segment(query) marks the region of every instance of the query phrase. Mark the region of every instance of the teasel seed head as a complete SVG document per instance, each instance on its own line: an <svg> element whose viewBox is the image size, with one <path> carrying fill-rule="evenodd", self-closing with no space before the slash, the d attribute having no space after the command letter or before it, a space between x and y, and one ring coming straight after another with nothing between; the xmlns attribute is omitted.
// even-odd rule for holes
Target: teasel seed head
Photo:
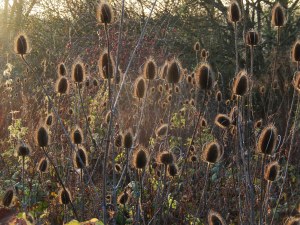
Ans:
<svg viewBox="0 0 300 225"><path fill-rule="evenodd" d="M38 164L37 169L40 173L44 173L47 172L49 164L48 163L47 159L45 158L41 158Z"/></svg>
<svg viewBox="0 0 300 225"><path fill-rule="evenodd" d="M192 163L197 162L197 158L196 155L191 155L190 158L189 158Z"/></svg>
<svg viewBox="0 0 300 225"><path fill-rule="evenodd" d="M77 126L76 127L73 131L72 134L72 139L73 143L77 145L82 144L83 140L83 134L81 129Z"/></svg>
<svg viewBox="0 0 300 225"><path fill-rule="evenodd" d="M299 225L300 223L300 218L298 217L292 217L288 218L285 224L286 225Z"/></svg>
<svg viewBox="0 0 300 225"><path fill-rule="evenodd" d="M31 151L29 146L25 144L20 144L19 146L18 144L17 151L18 156L23 157L29 156L29 155Z"/></svg>
<svg viewBox="0 0 300 225"><path fill-rule="evenodd" d="M144 78L150 80L151 80L155 79L157 72L157 67L156 63L152 57L150 57L146 62L144 66L143 73Z"/></svg>
<svg viewBox="0 0 300 225"><path fill-rule="evenodd" d="M113 12L111 7L108 3L104 2L102 3L100 3L97 8L97 19L98 23L103 24L109 24L113 22L113 18L114 18Z"/></svg>
<svg viewBox="0 0 300 225"><path fill-rule="evenodd" d="M231 126L231 121L230 117L224 114L218 114L215 119L215 124L219 127L223 129L229 128L230 124Z"/></svg>
<svg viewBox="0 0 300 225"><path fill-rule="evenodd" d="M172 177L173 179L178 173L178 168L176 164L172 163L173 164L168 164L167 166L167 170L168 176Z"/></svg>
<svg viewBox="0 0 300 225"><path fill-rule="evenodd" d="M187 83L191 84L192 83L192 79L194 79L190 76L192 75L188 75L186 79L187 79Z"/></svg>
<svg viewBox="0 0 300 225"><path fill-rule="evenodd" d="M276 27L281 27L285 25L286 21L286 15L285 10L279 2L277 2L274 6L272 10L272 19L271 21L273 26Z"/></svg>
<svg viewBox="0 0 300 225"><path fill-rule="evenodd" d="M125 191L123 192L119 195L117 200L118 204L122 205L126 205L129 201L130 199L130 195Z"/></svg>
<svg viewBox="0 0 300 225"><path fill-rule="evenodd" d="M72 200L70 192L68 189L65 189L61 188L58 193L58 195L59 203L62 204L66 205L70 203L71 203Z"/></svg>
<svg viewBox="0 0 300 225"><path fill-rule="evenodd" d="M20 34L16 37L14 45L15 51L15 53L20 55L22 56L29 53L29 45L27 36L24 34Z"/></svg>
<svg viewBox="0 0 300 225"><path fill-rule="evenodd" d="M203 151L202 156L202 160L210 164L212 164L216 163L220 161L223 155L223 148L215 141L214 141L205 145Z"/></svg>
<svg viewBox="0 0 300 225"><path fill-rule="evenodd" d="M222 216L218 213L212 210L210 210L208 214L208 224L211 225L226 225L225 221Z"/></svg>
<svg viewBox="0 0 300 225"><path fill-rule="evenodd" d="M13 200L14 195L14 191L12 189L8 189L5 193L3 197L2 202L3 206L8 207L10 206Z"/></svg>
<svg viewBox="0 0 300 225"><path fill-rule="evenodd" d="M208 54L207 55L208 51L207 53L206 49L202 49L201 52L201 58L205 60L207 58Z"/></svg>
<svg viewBox="0 0 300 225"><path fill-rule="evenodd" d="M262 126L262 119L261 119L257 121L256 121L254 125L255 130L256 129L260 129Z"/></svg>
<svg viewBox="0 0 300 225"><path fill-rule="evenodd" d="M79 169L83 169L88 166L88 156L86 151L84 147L82 146L78 147L78 148L76 152L74 152L73 161L73 163L75 167L75 168Z"/></svg>
<svg viewBox="0 0 300 225"><path fill-rule="evenodd" d="M128 149L132 148L133 144L133 135L131 129L130 129L126 131L123 136L123 147L127 149Z"/></svg>
<svg viewBox="0 0 300 225"><path fill-rule="evenodd" d="M168 128L168 124L163 124L157 128L155 132L156 136L156 137L160 137L162 138L166 136L167 134Z"/></svg>
<svg viewBox="0 0 300 225"><path fill-rule="evenodd" d="M237 95L238 96L244 96L249 90L249 78L247 72L245 70L241 70L237 75L234 81L233 88L233 94Z"/></svg>
<svg viewBox="0 0 300 225"><path fill-rule="evenodd" d="M149 156L149 155L146 149L142 148L141 148L137 150L136 150L133 155L133 159L132 162L133 166L137 169L144 169L146 166L148 162Z"/></svg>
<svg viewBox="0 0 300 225"><path fill-rule="evenodd" d="M81 60L80 59L72 65L72 78L75 83L79 84L85 81L86 75L85 67Z"/></svg>
<svg viewBox="0 0 300 225"><path fill-rule="evenodd" d="M122 145L122 141L123 137L122 134L117 134L115 138L114 145L118 148L120 148Z"/></svg>
<svg viewBox="0 0 300 225"><path fill-rule="evenodd" d="M199 65L195 73L195 77L196 85L201 89L205 90L209 90L212 88L213 82L213 76L212 71L210 65L205 63L206 64L203 64Z"/></svg>
<svg viewBox="0 0 300 225"><path fill-rule="evenodd" d="M228 8L228 16L229 22L233 23L237 23L240 22L242 16L241 15L241 10L239 5L237 1L236 0L232 0Z"/></svg>
<svg viewBox="0 0 300 225"><path fill-rule="evenodd" d="M166 151L161 152L158 156L158 160L157 161L161 164L168 165L174 163L175 159L174 161L174 156L172 152Z"/></svg>
<svg viewBox="0 0 300 225"><path fill-rule="evenodd" d="M197 41L194 45L194 50L197 52L201 51L200 50L200 43L198 42Z"/></svg>
<svg viewBox="0 0 300 225"><path fill-rule="evenodd" d="M44 148L42 147L47 147L49 143L49 137L47 128L43 127L45 126L41 126L37 129L35 137L36 143L39 145L37 146Z"/></svg>
<svg viewBox="0 0 300 225"><path fill-rule="evenodd" d="M45 125L49 127L51 127L53 124L53 114L51 113L49 114L48 114L45 121Z"/></svg>
<svg viewBox="0 0 300 225"><path fill-rule="evenodd" d="M245 36L245 41L246 45L251 46L252 46L252 47L257 45L260 40L260 37L258 33L253 29L252 29L248 31Z"/></svg>
<svg viewBox="0 0 300 225"><path fill-rule="evenodd" d="M138 97L136 98L141 99L145 97L146 91L146 83L144 78L142 77L138 77L135 82L134 89L134 93L135 97Z"/></svg>
<svg viewBox="0 0 300 225"><path fill-rule="evenodd" d="M219 90L216 94L216 100L217 102L221 102L222 100L222 92L220 91Z"/></svg>
<svg viewBox="0 0 300 225"><path fill-rule="evenodd" d="M277 138L278 134L277 129L273 124L271 124L269 125L263 129L260 135L257 145L257 151L262 154L270 155L272 154L276 147Z"/></svg>
<svg viewBox="0 0 300 225"><path fill-rule="evenodd" d="M200 127L204 128L207 127L207 122L205 118L203 117L202 116L200 123Z"/></svg>
<svg viewBox="0 0 300 225"><path fill-rule="evenodd" d="M270 182L275 182L273 181L277 180L280 168L280 167L277 161L275 161L268 163L266 166L266 167L264 175L265 180L269 181Z"/></svg>
<svg viewBox="0 0 300 225"><path fill-rule="evenodd" d="M120 164L116 163L115 166L115 168L114 168L117 173L121 173L122 171L122 166Z"/></svg>
<svg viewBox="0 0 300 225"><path fill-rule="evenodd" d="M174 59L169 63L167 72L166 76L166 80L168 83L175 84L180 82L182 76L181 73L181 65L179 61L175 59Z"/></svg>
<svg viewBox="0 0 300 225"><path fill-rule="evenodd" d="M114 68L115 70L115 64L112 56L110 52L110 57L108 57L108 53L106 49L100 56L100 58L98 62L98 66L100 74L103 79L106 79L113 78ZM107 73L108 71L108 75Z"/></svg>
<svg viewBox="0 0 300 225"><path fill-rule="evenodd" d="M67 75L67 71L66 67L64 63L59 63L57 67L57 71L58 77L62 76L66 76Z"/></svg>
<svg viewBox="0 0 300 225"><path fill-rule="evenodd" d="M292 52L292 58L293 62L298 62L299 64L300 60L300 40L297 40L293 47Z"/></svg>

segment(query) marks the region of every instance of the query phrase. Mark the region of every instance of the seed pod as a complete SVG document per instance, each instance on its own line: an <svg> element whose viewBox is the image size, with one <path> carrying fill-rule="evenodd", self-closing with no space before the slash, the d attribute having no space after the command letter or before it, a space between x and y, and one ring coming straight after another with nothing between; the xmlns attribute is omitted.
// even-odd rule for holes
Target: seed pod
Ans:
<svg viewBox="0 0 300 225"><path fill-rule="evenodd" d="M213 84L212 72L210 66L207 64L203 64L199 66L198 67L195 73L195 78L196 84L200 89L207 90L211 89Z"/></svg>
<svg viewBox="0 0 300 225"><path fill-rule="evenodd" d="M261 128L262 124L262 119L261 119L257 121L256 121L254 125L254 128L257 129Z"/></svg>
<svg viewBox="0 0 300 225"><path fill-rule="evenodd" d="M234 81L233 88L233 94L237 95L238 96L242 96L246 94L248 92L249 88L249 79L246 71L244 70L243 70L239 72Z"/></svg>
<svg viewBox="0 0 300 225"><path fill-rule="evenodd" d="M104 2L102 2L102 3L98 5L97 10L97 19L98 23L105 24L109 24L113 22L113 12L111 7L108 3Z"/></svg>
<svg viewBox="0 0 300 225"><path fill-rule="evenodd" d="M48 168L48 162L46 158L42 158L39 162L37 168L37 169L40 173L44 173L47 172Z"/></svg>
<svg viewBox="0 0 300 225"><path fill-rule="evenodd" d="M17 54L24 55L28 53L29 53L29 48L28 39L26 35L25 34L21 34L16 37L14 45L16 55Z"/></svg>
<svg viewBox="0 0 300 225"><path fill-rule="evenodd" d="M86 150L81 146L82 147L79 147L77 151L74 154L73 159L73 163L76 168L81 169L82 169L88 166L88 158Z"/></svg>
<svg viewBox="0 0 300 225"><path fill-rule="evenodd" d="M168 164L167 168L168 176L173 177L175 177L178 173L178 168L176 164L172 163L173 164Z"/></svg>
<svg viewBox="0 0 300 225"><path fill-rule="evenodd" d="M298 40L294 45L292 51L292 59L294 62L298 62L299 64L300 60L300 40Z"/></svg>
<svg viewBox="0 0 300 225"><path fill-rule="evenodd" d="M191 155L189 159L192 163L197 162L197 157L195 155Z"/></svg>
<svg viewBox="0 0 300 225"><path fill-rule="evenodd" d="M138 169L144 169L148 162L148 152L144 149L140 149L136 151L135 152L133 155L133 159L132 163L135 168Z"/></svg>
<svg viewBox="0 0 300 225"><path fill-rule="evenodd" d="M17 148L18 157L19 156L24 157L29 155L30 154L30 150L29 146L25 145L19 145Z"/></svg>
<svg viewBox="0 0 300 225"><path fill-rule="evenodd" d="M225 129L229 127L231 123L231 121L230 117L226 116L228 115L222 114L218 114L215 119L215 124L219 127L223 129Z"/></svg>
<svg viewBox="0 0 300 225"><path fill-rule="evenodd" d="M286 225L299 225L300 223L300 218L295 217L292 217L288 218L288 219L285 224Z"/></svg>
<svg viewBox="0 0 300 225"><path fill-rule="evenodd" d="M50 127L51 125L52 127L53 121L53 115L51 114L49 114L46 119L45 124Z"/></svg>
<svg viewBox="0 0 300 225"><path fill-rule="evenodd" d="M205 50L207 49L202 49L201 54L201 58L206 59L207 57L207 53L209 53Z"/></svg>
<svg viewBox="0 0 300 225"><path fill-rule="evenodd" d="M68 189L64 190L65 189L61 188L58 194L59 202L61 204L67 205L68 204L72 201L71 196L71 195Z"/></svg>
<svg viewBox="0 0 300 225"><path fill-rule="evenodd" d="M271 155L275 149L277 140L277 130L275 126L271 124L264 128L260 135L257 146L257 151L262 154Z"/></svg>
<svg viewBox="0 0 300 225"><path fill-rule="evenodd" d="M253 29L249 30L246 34L245 38L245 42L248 46L252 46L252 47L257 45L259 41L259 36L257 32L254 30Z"/></svg>
<svg viewBox="0 0 300 225"><path fill-rule="evenodd" d="M156 63L153 58L149 58L146 62L144 68L143 75L145 79L152 80L156 77L157 70L157 66Z"/></svg>
<svg viewBox="0 0 300 225"><path fill-rule="evenodd" d="M205 145L203 151L202 155L202 159L206 162L212 164L219 162L223 155L223 150L219 144L217 142L213 141Z"/></svg>
<svg viewBox="0 0 300 225"><path fill-rule="evenodd" d="M167 134L168 128L168 124L162 124L161 126L157 128L155 132L157 138L158 137L165 137Z"/></svg>
<svg viewBox="0 0 300 225"><path fill-rule="evenodd" d="M122 134L118 134L115 138L114 145L118 148L122 146L122 138L123 140Z"/></svg>
<svg viewBox="0 0 300 225"><path fill-rule="evenodd" d="M119 164L115 164L115 170L117 173L121 173L122 169L121 165Z"/></svg>
<svg viewBox="0 0 300 225"><path fill-rule="evenodd" d="M212 210L210 210L208 214L208 224L211 225L226 225L226 224L222 216L218 213Z"/></svg>
<svg viewBox="0 0 300 225"><path fill-rule="evenodd" d="M174 59L169 63L167 72L166 77L166 81L169 83L176 84L174 83L179 83L181 79L181 67L180 62Z"/></svg>
<svg viewBox="0 0 300 225"><path fill-rule="evenodd" d="M222 100L222 95L221 91L218 91L216 94L216 100L217 102L221 102Z"/></svg>
<svg viewBox="0 0 300 225"><path fill-rule="evenodd" d="M279 2L275 4L272 10L272 19L271 21L273 26L276 27L281 27L285 25L286 21L285 9L282 6Z"/></svg>
<svg viewBox="0 0 300 225"><path fill-rule="evenodd" d="M100 74L103 79L113 78L114 68L115 66L114 61L110 53L110 57L108 57L108 53L109 52L105 51L101 54L99 61L98 62L98 66Z"/></svg>
<svg viewBox="0 0 300 225"><path fill-rule="evenodd" d="M64 63L59 63L57 67L57 71L58 77L62 76L66 76L67 74L67 70Z"/></svg>
<svg viewBox="0 0 300 225"><path fill-rule="evenodd" d="M200 43L198 42L196 42L194 46L194 50L197 52L200 51Z"/></svg>
<svg viewBox="0 0 300 225"><path fill-rule="evenodd" d="M127 149L130 149L132 147L133 143L133 135L131 130L127 130L127 131L123 136L123 147Z"/></svg>
<svg viewBox="0 0 300 225"><path fill-rule="evenodd" d="M77 127L73 130L72 135L72 140L74 144L79 145L77 144L82 144L83 140L83 135L82 130L78 127Z"/></svg>
<svg viewBox="0 0 300 225"><path fill-rule="evenodd" d="M126 205L129 201L130 197L128 193L125 191L123 193L118 196L117 202L122 205Z"/></svg>
<svg viewBox="0 0 300 225"><path fill-rule="evenodd" d="M84 82L86 77L86 73L85 68L83 64L79 59L78 61L73 64L72 67L72 78L74 82L78 84Z"/></svg>
<svg viewBox="0 0 300 225"><path fill-rule="evenodd" d="M158 162L161 164L168 165L173 163L174 161L174 155L170 152L168 151L165 151L161 152L158 156Z"/></svg>
<svg viewBox="0 0 300 225"><path fill-rule="evenodd" d="M145 97L146 91L146 83L143 77L138 77L135 82L134 89L134 95L139 99L141 99Z"/></svg>
<svg viewBox="0 0 300 225"><path fill-rule="evenodd" d="M241 18L241 10L239 5L237 1L236 0L232 0L228 8L228 18L229 22L234 23L240 22Z"/></svg>
<svg viewBox="0 0 300 225"><path fill-rule="evenodd" d="M14 193L12 189L8 189L5 193L2 201L3 206L8 207L11 205L14 195Z"/></svg>
<svg viewBox="0 0 300 225"><path fill-rule="evenodd" d="M207 123L206 119L202 117L200 123L200 127L204 128L207 127Z"/></svg>
<svg viewBox="0 0 300 225"><path fill-rule="evenodd" d="M277 179L279 172L280 167L277 161L273 161L275 162L270 162L266 167L264 175L264 178L268 181L273 182Z"/></svg>
<svg viewBox="0 0 300 225"><path fill-rule="evenodd" d="M43 126L41 126L41 128L40 126L36 132L36 136L35 134L36 143L38 144L38 146L43 148L44 147L48 146L49 142L48 130Z"/></svg>

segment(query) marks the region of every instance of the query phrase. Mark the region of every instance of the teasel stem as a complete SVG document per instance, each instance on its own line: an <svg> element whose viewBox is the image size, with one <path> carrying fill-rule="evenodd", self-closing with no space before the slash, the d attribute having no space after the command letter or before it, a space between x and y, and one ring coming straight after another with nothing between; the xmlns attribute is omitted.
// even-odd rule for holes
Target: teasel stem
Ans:
<svg viewBox="0 0 300 225"><path fill-rule="evenodd" d="M206 192L209 180L208 179L209 175L210 163L207 163L207 166L205 176L205 181L203 190L201 195L200 202L200 208L201 206L202 200L204 197L203 208L205 208L206 204Z"/></svg>
<svg viewBox="0 0 300 225"><path fill-rule="evenodd" d="M295 136L296 130L295 132L297 122L299 118L300 110L300 96L298 93L297 106L294 121L294 123L292 127L290 132L291 134L291 139L290 143L291 143L289 147L287 160L286 165L284 170L284 174L282 183L279 196L278 197L276 204L271 221L270 225L272 225L274 220L277 209L279 205L279 201L280 201L284 186L284 185L286 181L287 174L290 158L292 148L293 149L295 141L294 142Z"/></svg>
<svg viewBox="0 0 300 225"><path fill-rule="evenodd" d="M172 86L172 90L171 97L172 95L169 109L168 116L168 124L166 134L165 145L168 146L169 146L169 140L168 136L170 128L171 120L172 111L173 105L174 99L173 101L174 95L174 87L175 87L173 83Z"/></svg>
<svg viewBox="0 0 300 225"><path fill-rule="evenodd" d="M48 154L45 148L43 147L41 147L43 151L43 152L53 167L55 171L56 176L60 184L64 190L66 193L67 191L63 182L57 169L57 168L54 163L50 156ZM71 207L73 212L76 219L78 220L79 218L75 208L72 202L73 201L70 201Z"/></svg>
<svg viewBox="0 0 300 225"><path fill-rule="evenodd" d="M24 182L25 176L25 156L22 156L22 188L23 194L22 192L23 202L23 206L24 208L26 204L25 201L26 201L25 198L25 180ZM26 209L25 207L25 211L27 211Z"/></svg>
<svg viewBox="0 0 300 225"><path fill-rule="evenodd" d="M239 67L238 64L238 52L237 37L238 39L237 34L237 24L235 21L234 25L234 29L235 41L235 49L236 63L236 67L235 74L239 73L238 72Z"/></svg>
<svg viewBox="0 0 300 225"><path fill-rule="evenodd" d="M263 203L263 213L265 216L265 220L264 220L267 225L267 210L269 198L271 186L273 184L269 181L267 181L266 191L265 195L265 199Z"/></svg>
<svg viewBox="0 0 300 225"><path fill-rule="evenodd" d="M264 169L266 161L266 154L264 154L264 157L263 155L261 166L262 164L261 170L261 174L260 189L261 189L260 196L261 205L260 208L260 220L259 224L263 224L263 211L264 195L264 191L263 187L264 181Z"/></svg>

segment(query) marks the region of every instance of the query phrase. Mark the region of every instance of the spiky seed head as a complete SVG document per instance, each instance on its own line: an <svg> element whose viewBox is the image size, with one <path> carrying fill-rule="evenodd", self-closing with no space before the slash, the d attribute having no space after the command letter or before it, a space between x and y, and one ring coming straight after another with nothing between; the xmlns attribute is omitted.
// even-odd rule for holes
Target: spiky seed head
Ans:
<svg viewBox="0 0 300 225"><path fill-rule="evenodd" d="M141 99L145 97L146 89L146 83L144 78L142 77L138 77L135 82L134 89L134 93L135 97L138 97L136 98Z"/></svg>
<svg viewBox="0 0 300 225"><path fill-rule="evenodd" d="M17 147L17 152L18 156L23 157L25 157L29 155L31 151L30 152L30 147L28 145L24 145L22 144Z"/></svg>
<svg viewBox="0 0 300 225"><path fill-rule="evenodd" d="M222 92L220 91L219 90L216 94L216 100L217 102L221 102L222 100Z"/></svg>
<svg viewBox="0 0 300 225"><path fill-rule="evenodd" d="M233 88L233 94L237 95L238 96L243 96L248 92L249 88L249 78L247 72L245 70L241 70L237 75L234 81Z"/></svg>
<svg viewBox="0 0 300 225"><path fill-rule="evenodd" d="M74 152L73 161L74 166L78 169L82 169L88 166L88 158L87 153L84 147L80 146L77 150L78 151Z"/></svg>
<svg viewBox="0 0 300 225"><path fill-rule="evenodd" d="M288 218L285 224L286 225L299 225L300 223L300 218L298 217L292 217Z"/></svg>
<svg viewBox="0 0 300 225"><path fill-rule="evenodd" d="M158 156L158 162L161 164L168 165L173 163L174 161L174 157L173 153L172 153L168 151L165 151L161 152Z"/></svg>
<svg viewBox="0 0 300 225"><path fill-rule="evenodd" d="M201 57L204 59L208 58L207 57L207 53L206 49L202 49L201 52Z"/></svg>
<svg viewBox="0 0 300 225"><path fill-rule="evenodd" d="M8 207L11 205L14 195L14 191L12 189L8 189L5 193L3 197L2 202L3 206Z"/></svg>
<svg viewBox="0 0 300 225"><path fill-rule="evenodd" d="M282 6L278 1L274 6L272 10L272 21L271 19L272 26L277 27L281 27L285 25L286 21L285 9Z"/></svg>
<svg viewBox="0 0 300 225"><path fill-rule="evenodd" d="M295 78L293 84L294 82L294 87L300 94L300 71L295 74Z"/></svg>
<svg viewBox="0 0 300 225"><path fill-rule="evenodd" d="M15 53L20 55L24 55L28 53L29 53L29 45L27 36L24 34L20 34L16 37L14 45L15 51Z"/></svg>
<svg viewBox="0 0 300 225"><path fill-rule="evenodd" d="M175 177L178 173L178 168L176 164L172 163L173 164L168 164L167 168L168 176L173 177Z"/></svg>
<svg viewBox="0 0 300 225"><path fill-rule="evenodd" d="M73 64L72 67L72 78L74 82L78 84L84 82L86 77L86 74L85 67L82 62L83 61L79 60Z"/></svg>
<svg viewBox="0 0 300 225"><path fill-rule="evenodd" d="M279 172L280 167L277 161L273 161L268 164L267 165L265 170L264 177L267 181L273 182L277 179Z"/></svg>
<svg viewBox="0 0 300 225"><path fill-rule="evenodd" d="M121 173L122 169L121 165L119 164L115 164L115 170L117 173Z"/></svg>
<svg viewBox="0 0 300 225"><path fill-rule="evenodd" d="M68 189L65 189L61 188L58 193L58 195L59 203L62 204L66 205L70 203L72 200L70 192Z"/></svg>
<svg viewBox="0 0 300 225"><path fill-rule="evenodd" d="M118 197L117 202L121 205L126 205L129 201L130 197L129 194L125 191L121 193Z"/></svg>
<svg viewBox="0 0 300 225"><path fill-rule="evenodd" d="M157 138L158 137L165 137L167 134L168 128L168 124L163 124L157 128L155 132Z"/></svg>
<svg viewBox="0 0 300 225"><path fill-rule="evenodd" d="M166 81L169 83L175 84L180 82L181 78L181 65L179 61L175 59L174 59L169 63L167 72L166 77Z"/></svg>
<svg viewBox="0 0 300 225"><path fill-rule="evenodd" d="M192 83L192 79L194 79L190 76L192 75L188 75L187 78L186 78L188 83L191 84Z"/></svg>
<svg viewBox="0 0 300 225"><path fill-rule="evenodd" d="M212 87L213 83L213 79L211 67L207 64L203 64L199 65L195 73L195 79L197 87L204 90L210 90Z"/></svg>
<svg viewBox="0 0 300 225"><path fill-rule="evenodd" d="M236 0L232 0L228 8L228 18L229 22L233 23L237 23L240 22L242 16L241 15L241 10L239 5L237 1Z"/></svg>
<svg viewBox="0 0 300 225"><path fill-rule="evenodd" d="M278 134L277 129L274 125L271 124L264 128L260 135L257 145L257 151L262 154L271 155L275 149L276 145L277 139Z"/></svg>
<svg viewBox="0 0 300 225"><path fill-rule="evenodd" d="M67 75L67 71L66 67L64 63L59 63L57 67L57 71L58 77L62 76L66 76Z"/></svg>
<svg viewBox="0 0 300 225"><path fill-rule="evenodd" d="M38 128L36 132L35 138L36 142L39 145L37 146L44 148L42 147L47 147L49 143L49 137L47 128L46 128L43 126L42 126Z"/></svg>
<svg viewBox="0 0 300 225"><path fill-rule="evenodd" d="M299 64L300 60L300 40L298 40L294 45L292 51L292 59L294 62L298 62Z"/></svg>
<svg viewBox="0 0 300 225"><path fill-rule="evenodd" d="M122 134L118 134L115 138L114 145L118 148L122 146L122 141L123 137Z"/></svg>
<svg viewBox="0 0 300 225"><path fill-rule="evenodd" d="M219 162L223 155L223 150L219 144L219 143L216 142L214 141L205 145L203 151L202 155L202 159L206 162L212 164Z"/></svg>
<svg viewBox="0 0 300 225"><path fill-rule="evenodd" d="M133 144L133 135L131 130L129 130L131 129L127 130L125 134L123 136L123 147L127 149L128 149L132 148Z"/></svg>
<svg viewBox="0 0 300 225"><path fill-rule="evenodd" d="M208 214L208 224L211 225L226 225L225 221L222 216L218 213L212 210L210 210Z"/></svg>
<svg viewBox="0 0 300 225"><path fill-rule="evenodd" d="M100 56L100 58L98 62L98 66L100 74L103 79L106 79L113 78L113 75L115 66L113 58L110 52L110 56L108 58L108 53L106 49Z"/></svg>
<svg viewBox="0 0 300 225"><path fill-rule="evenodd" d="M201 51L200 50L200 43L198 42L197 41L194 45L194 50L197 52Z"/></svg>
<svg viewBox="0 0 300 225"><path fill-rule="evenodd" d="M97 8L97 19L98 23L103 24L109 24L113 22L113 12L111 7L108 3L104 2L100 4L99 4Z"/></svg>
<svg viewBox="0 0 300 225"><path fill-rule="evenodd" d="M53 114L52 113L48 114L48 116L46 118L45 123L48 127L52 126L53 122Z"/></svg>
<svg viewBox="0 0 300 225"><path fill-rule="evenodd" d="M160 77L163 79L165 79L167 75L168 71L168 65L169 65L167 61L165 61L165 62L161 68L160 71Z"/></svg>
<svg viewBox="0 0 300 225"><path fill-rule="evenodd" d="M200 127L204 128L207 127L207 123L206 119L202 117L200 123Z"/></svg>
<svg viewBox="0 0 300 225"><path fill-rule="evenodd" d="M77 126L73 131L72 134L72 139L73 143L78 145L81 144L82 144L83 140L83 134L81 129Z"/></svg>
<svg viewBox="0 0 300 225"><path fill-rule="evenodd" d="M156 77L157 70L157 66L156 63L153 58L150 57L146 62L144 66L144 68L143 75L145 79L152 80Z"/></svg>
<svg viewBox="0 0 300 225"><path fill-rule="evenodd" d="M47 172L48 168L48 162L46 158L42 158L42 160L41 158L38 164L37 169L40 173L44 173Z"/></svg>
<svg viewBox="0 0 300 225"><path fill-rule="evenodd" d="M230 117L224 114L218 114L215 118L215 124L219 127L223 129L225 129L229 127L231 123L231 121Z"/></svg>
<svg viewBox="0 0 300 225"><path fill-rule="evenodd" d="M252 47L257 45L260 39L258 32L252 29L248 31L245 36L245 41L246 45L251 46L252 46Z"/></svg>
<svg viewBox="0 0 300 225"><path fill-rule="evenodd" d="M254 128L257 129L261 128L262 124L262 119L261 119L257 121L256 121L254 125Z"/></svg>
<svg viewBox="0 0 300 225"><path fill-rule="evenodd" d="M192 163L197 162L197 157L195 155L191 155L190 158L190 160Z"/></svg>
<svg viewBox="0 0 300 225"><path fill-rule="evenodd" d="M141 148L134 152L133 156L133 160L132 162L133 166L137 169L144 169L148 162L149 155L147 151L143 148Z"/></svg>

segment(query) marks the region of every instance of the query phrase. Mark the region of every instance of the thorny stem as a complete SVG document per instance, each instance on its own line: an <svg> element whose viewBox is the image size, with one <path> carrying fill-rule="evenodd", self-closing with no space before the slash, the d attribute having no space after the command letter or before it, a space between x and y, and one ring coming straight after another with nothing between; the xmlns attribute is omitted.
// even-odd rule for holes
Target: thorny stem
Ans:
<svg viewBox="0 0 300 225"><path fill-rule="evenodd" d="M239 67L238 64L238 52L237 37L237 32L238 34L237 29L237 24L235 21L234 26L235 41L235 49L236 63L236 67L235 72L237 75Z"/></svg>
<svg viewBox="0 0 300 225"><path fill-rule="evenodd" d="M263 224L263 210L264 194L263 188L264 180L264 169L266 161L266 155L265 153L262 159L261 175L260 188L261 189L260 196L261 205L260 206L260 223L258 224Z"/></svg>

